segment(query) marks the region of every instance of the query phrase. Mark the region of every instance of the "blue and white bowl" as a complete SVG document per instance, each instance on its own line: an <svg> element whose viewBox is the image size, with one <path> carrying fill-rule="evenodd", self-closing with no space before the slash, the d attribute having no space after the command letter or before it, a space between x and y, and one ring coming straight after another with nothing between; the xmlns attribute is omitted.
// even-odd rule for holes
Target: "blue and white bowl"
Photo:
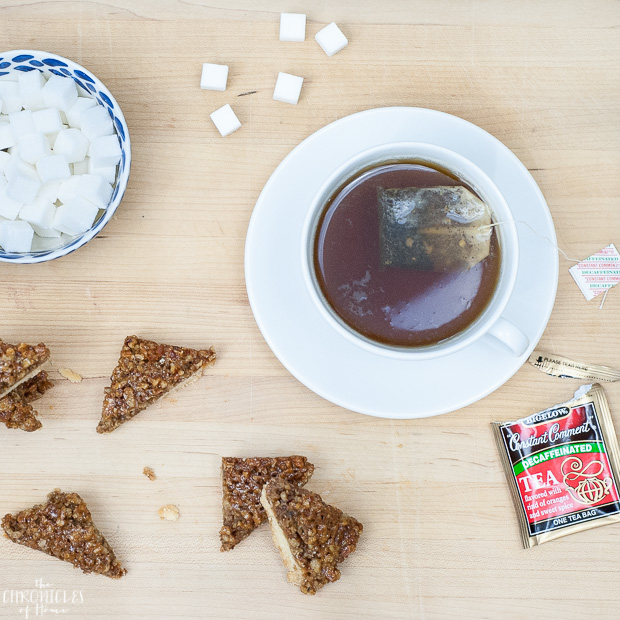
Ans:
<svg viewBox="0 0 620 620"><path fill-rule="evenodd" d="M38 263L52 260L71 253L87 243L97 235L111 219L123 197L129 177L131 162L131 151L129 131L123 114L113 95L97 77L80 65L63 57L47 52L32 50L15 50L0 53L0 79L10 73L19 71L24 72L36 70L40 71L47 77L53 74L72 78L79 87L90 94L98 103L106 108L114 123L122 151L121 159L117 169L117 175L111 200L107 208L98 218L92 228L63 246L53 250L15 254L5 252L0 247L0 261L19 263Z"/></svg>

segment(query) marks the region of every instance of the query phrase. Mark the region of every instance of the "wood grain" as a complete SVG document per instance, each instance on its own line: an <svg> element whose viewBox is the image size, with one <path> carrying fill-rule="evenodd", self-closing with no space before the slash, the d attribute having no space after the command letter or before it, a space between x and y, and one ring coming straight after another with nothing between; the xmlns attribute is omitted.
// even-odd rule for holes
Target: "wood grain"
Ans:
<svg viewBox="0 0 620 620"><path fill-rule="evenodd" d="M88 247L55 262L34 266L0 264L0 338L45 343L52 348L54 368L69 367L85 378L74 386L52 370L56 386L39 404L44 429L31 435L0 429L0 515L41 501L53 487L80 492L130 572L120 583L81 574L69 566L0 539L0 591L33 589L38 578L61 590L82 592L83 603L68 606L67 616L95 618L496 618L616 616L620 597L617 568L620 526L603 527L527 551L521 550L514 513L488 422L521 416L568 398L578 383L546 377L527 366L487 399L453 414L417 421L376 420L340 409L319 398L291 377L271 353L255 324L246 298L243 273L244 239L253 204L273 169L294 146L318 128L349 113L378 106L405 105L429 107L462 116L494 134L518 155L537 180L552 210L560 245L570 256L581 258L620 238L620 82L620 4L611 0L493 2L486 0L291 2L145 0L53 1L4 0L0 6L0 39L3 49L43 49L66 56L90 68L115 94L128 120L133 146L133 165L127 193L114 219ZM220 499L220 456L293 454L304 454L318 466L310 486L366 525L359 549L343 566L342 580L307 598L285 582L285 570L264 527L231 553L219 553ZM109 437L95 434L103 391L125 336L134 333L189 347L215 345L220 360L202 381L146 412ZM619 294L613 289L601 312L596 302L586 303L562 260L556 306L539 349L620 367ZM309 12L306 43L286 44L277 41L279 11ZM304 89L297 107L270 99L278 70L305 76ZM316 30L336 19L351 42L344 51L328 59L313 40ZM198 89L202 61L230 64L229 90L219 94ZM229 101L244 127L223 140L209 121L208 114ZM156 510L169 502L182 510L179 522L160 522ZM606 390L616 423L620 428L620 387L611 384ZM20 606L0 600L0 617L18 617ZM159 476L153 483L141 474L146 464Z"/></svg>

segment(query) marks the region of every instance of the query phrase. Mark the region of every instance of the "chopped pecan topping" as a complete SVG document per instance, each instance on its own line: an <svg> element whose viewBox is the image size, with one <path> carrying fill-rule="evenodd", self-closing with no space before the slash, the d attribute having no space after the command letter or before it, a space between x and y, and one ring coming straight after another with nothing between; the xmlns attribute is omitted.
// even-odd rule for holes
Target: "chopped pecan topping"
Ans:
<svg viewBox="0 0 620 620"><path fill-rule="evenodd" d="M337 508L324 503L319 495L291 484L279 477L266 483L263 491L261 501L268 513L274 541L280 550L284 561L289 571L289 580L298 585L304 594L314 594L327 583L337 581L341 575L337 565L342 562L355 550L363 529L363 525Z"/></svg>
<svg viewBox="0 0 620 620"><path fill-rule="evenodd" d="M30 432L38 430L42 425L36 416L36 412L33 408L30 403L41 397L41 396L54 385L48 380L48 376L45 371L41 371L33 378L21 384L12 391L6 396L0 399L0 422L4 423L9 429L18 429Z"/></svg>
<svg viewBox="0 0 620 620"><path fill-rule="evenodd" d="M156 475L154 471L151 467L144 467L143 472L144 475L151 481L157 480L156 479Z"/></svg>
<svg viewBox="0 0 620 620"><path fill-rule="evenodd" d="M112 578L120 578L127 573L116 558L112 549L93 523L91 514L81 497L75 493L63 493L57 488L48 496L46 504L40 504L16 514L7 514L2 521L2 526L8 538L14 542L45 553L72 564L86 573L96 573Z"/></svg>
<svg viewBox="0 0 620 620"><path fill-rule="evenodd" d="M49 350L44 344L40 344L33 346L23 343L13 345L0 341L0 398L6 395L20 383L35 375L37 369L49 359L50 354Z"/></svg>
<svg viewBox="0 0 620 620"><path fill-rule="evenodd" d="M187 382L215 361L216 355L214 349L198 350L162 344L132 336L126 338L122 348L119 361L111 376L111 386L105 389L102 416L97 429L98 433L109 433L173 389Z"/></svg>
<svg viewBox="0 0 620 620"><path fill-rule="evenodd" d="M241 458L223 457L222 462L223 509L223 526L220 533L222 551L231 550L261 524L267 520L267 516L260 502L261 491L266 482L275 477L280 477L298 486L306 484L314 472L314 465L308 462L306 457L299 456L269 458L265 457Z"/></svg>

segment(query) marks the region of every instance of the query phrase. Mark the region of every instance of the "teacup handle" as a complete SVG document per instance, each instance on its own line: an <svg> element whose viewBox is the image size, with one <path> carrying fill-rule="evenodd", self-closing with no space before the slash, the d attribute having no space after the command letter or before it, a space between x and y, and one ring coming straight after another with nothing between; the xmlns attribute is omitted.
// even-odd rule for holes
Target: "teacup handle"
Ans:
<svg viewBox="0 0 620 620"><path fill-rule="evenodd" d="M529 346L529 340L522 330L506 319L500 317L491 327L488 331L487 334L492 336L508 347L515 356L519 357L525 353Z"/></svg>

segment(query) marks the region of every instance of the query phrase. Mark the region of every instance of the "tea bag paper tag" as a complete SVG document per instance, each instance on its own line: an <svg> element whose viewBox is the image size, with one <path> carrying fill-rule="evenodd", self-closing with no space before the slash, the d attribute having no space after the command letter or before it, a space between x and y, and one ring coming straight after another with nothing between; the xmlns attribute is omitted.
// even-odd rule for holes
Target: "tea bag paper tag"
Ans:
<svg viewBox="0 0 620 620"><path fill-rule="evenodd" d="M588 301L603 293L620 282L620 255L614 244L613 243L573 266L569 270L576 283Z"/></svg>

